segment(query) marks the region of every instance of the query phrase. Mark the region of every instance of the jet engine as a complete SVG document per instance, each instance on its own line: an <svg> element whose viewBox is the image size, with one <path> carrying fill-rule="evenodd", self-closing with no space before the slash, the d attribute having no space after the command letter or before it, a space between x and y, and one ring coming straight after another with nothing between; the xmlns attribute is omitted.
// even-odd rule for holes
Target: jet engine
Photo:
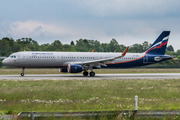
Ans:
<svg viewBox="0 0 180 120"><path fill-rule="evenodd" d="M67 71L70 73L77 73L82 72L82 65L80 65L68 64Z"/></svg>
<svg viewBox="0 0 180 120"><path fill-rule="evenodd" d="M68 72L67 69L68 68L61 68L60 67L59 72L66 73Z"/></svg>

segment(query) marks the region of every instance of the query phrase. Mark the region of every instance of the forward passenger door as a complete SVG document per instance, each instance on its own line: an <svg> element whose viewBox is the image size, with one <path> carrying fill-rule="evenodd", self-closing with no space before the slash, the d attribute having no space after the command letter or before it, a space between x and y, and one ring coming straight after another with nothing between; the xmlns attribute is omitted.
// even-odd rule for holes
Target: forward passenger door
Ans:
<svg viewBox="0 0 180 120"><path fill-rule="evenodd" d="M22 53L24 54L21 54L21 62L26 62L26 53Z"/></svg>
<svg viewBox="0 0 180 120"><path fill-rule="evenodd" d="M56 61L59 62L61 61L61 56L59 55L56 56Z"/></svg>

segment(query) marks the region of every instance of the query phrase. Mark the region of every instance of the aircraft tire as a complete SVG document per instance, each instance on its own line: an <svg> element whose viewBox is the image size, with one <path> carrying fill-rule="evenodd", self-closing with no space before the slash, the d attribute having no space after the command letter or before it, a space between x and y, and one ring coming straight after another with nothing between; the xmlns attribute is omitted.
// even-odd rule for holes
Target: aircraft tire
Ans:
<svg viewBox="0 0 180 120"><path fill-rule="evenodd" d="M83 74L84 76L88 76L88 72L86 71L84 71Z"/></svg>
<svg viewBox="0 0 180 120"><path fill-rule="evenodd" d="M21 73L22 78L24 75L24 73Z"/></svg>
<svg viewBox="0 0 180 120"><path fill-rule="evenodd" d="M90 72L90 76L93 77L95 76L95 72Z"/></svg>

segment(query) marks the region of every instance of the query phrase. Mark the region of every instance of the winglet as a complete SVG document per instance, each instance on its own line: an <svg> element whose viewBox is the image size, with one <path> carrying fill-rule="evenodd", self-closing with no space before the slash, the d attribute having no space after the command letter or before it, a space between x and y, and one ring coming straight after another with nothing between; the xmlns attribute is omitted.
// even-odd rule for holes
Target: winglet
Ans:
<svg viewBox="0 0 180 120"><path fill-rule="evenodd" d="M96 50L94 49L91 51L94 52Z"/></svg>
<svg viewBox="0 0 180 120"><path fill-rule="evenodd" d="M122 54L122 56L125 56L129 48L129 45L124 51Z"/></svg>

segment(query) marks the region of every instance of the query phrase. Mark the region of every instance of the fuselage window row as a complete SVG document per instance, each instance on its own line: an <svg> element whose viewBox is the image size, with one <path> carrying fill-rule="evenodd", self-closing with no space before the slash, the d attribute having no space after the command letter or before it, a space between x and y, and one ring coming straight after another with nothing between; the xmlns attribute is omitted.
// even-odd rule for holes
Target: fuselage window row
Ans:
<svg viewBox="0 0 180 120"><path fill-rule="evenodd" d="M63 59L95 59L95 57L60 57Z"/></svg>
<svg viewBox="0 0 180 120"><path fill-rule="evenodd" d="M31 56L28 58L55 58L53 57L45 57L39 56L41 57L35 57Z"/></svg>
<svg viewBox="0 0 180 120"><path fill-rule="evenodd" d="M95 59L95 57L60 57L63 59ZM50 56L52 57L48 56L37 56L39 57L35 56L31 56L28 58L51 58L51 59L56 57L54 57ZM134 58L123 57L121 58L118 59L137 59L139 58ZM11 56L8 58L16 58L16 56ZM110 57L106 57L104 58L108 58Z"/></svg>

